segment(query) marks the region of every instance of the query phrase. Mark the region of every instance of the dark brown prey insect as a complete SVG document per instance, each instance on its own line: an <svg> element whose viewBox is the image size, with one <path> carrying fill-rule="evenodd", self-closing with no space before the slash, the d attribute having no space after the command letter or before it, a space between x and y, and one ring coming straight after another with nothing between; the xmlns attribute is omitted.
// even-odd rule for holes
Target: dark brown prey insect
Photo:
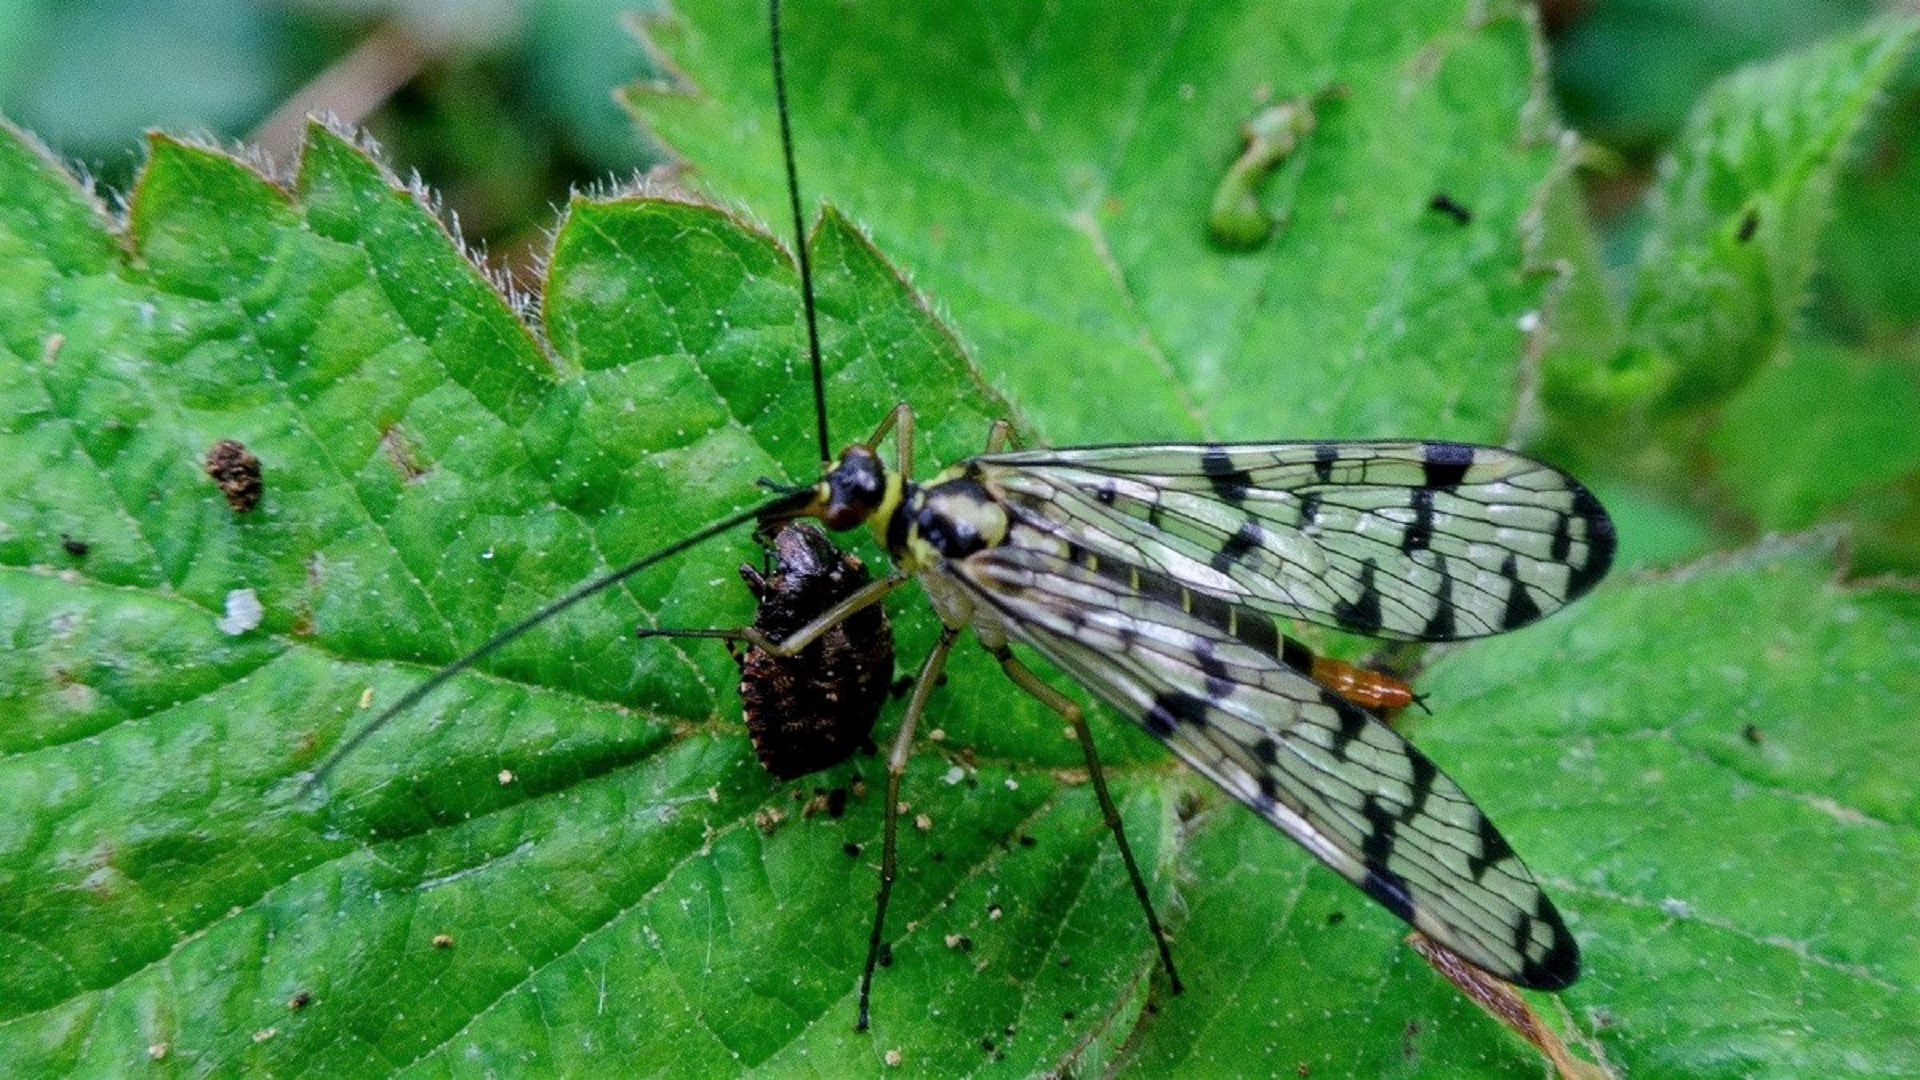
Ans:
<svg viewBox="0 0 1920 1080"><path fill-rule="evenodd" d="M795 656L779 657L758 645L730 640L729 648L739 666L743 712L759 761L776 779L786 780L829 768L871 744L871 733L880 708L890 694L894 668L894 642L890 624L881 605L870 605L832 628ZM789 524L770 539L768 572L743 563L740 574L759 603L753 626L766 640L784 641L873 580L860 559L843 551L812 524Z"/></svg>

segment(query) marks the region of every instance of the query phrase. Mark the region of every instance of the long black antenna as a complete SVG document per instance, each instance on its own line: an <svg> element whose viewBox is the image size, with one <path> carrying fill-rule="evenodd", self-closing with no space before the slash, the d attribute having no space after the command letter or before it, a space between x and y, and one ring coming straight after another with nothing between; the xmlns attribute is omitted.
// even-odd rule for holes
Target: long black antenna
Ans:
<svg viewBox="0 0 1920 1080"><path fill-rule="evenodd" d="M769 0L772 69L798 265L801 283L802 303L807 329L818 430L820 461L824 464L830 463L832 454L826 410L822 354L818 334L815 298L798 182L783 66L780 0Z"/></svg>
<svg viewBox="0 0 1920 1080"><path fill-rule="evenodd" d="M457 675L551 617L653 565L710 538L771 511L794 498L794 492L785 492L769 501L717 521L684 538L579 587L533 612L436 672L393 703L363 727L338 745L300 787L302 797L323 783L339 763L395 717L410 708Z"/></svg>

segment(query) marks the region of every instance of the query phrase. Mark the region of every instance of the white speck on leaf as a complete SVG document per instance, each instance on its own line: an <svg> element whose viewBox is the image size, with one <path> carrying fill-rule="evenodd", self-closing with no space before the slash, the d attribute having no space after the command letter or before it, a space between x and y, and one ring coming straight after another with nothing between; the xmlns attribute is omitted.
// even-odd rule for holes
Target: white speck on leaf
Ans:
<svg viewBox="0 0 1920 1080"><path fill-rule="evenodd" d="M225 599L225 615L216 620L216 627L222 632L231 636L238 636L261 625L264 610L254 590L250 588L229 591Z"/></svg>

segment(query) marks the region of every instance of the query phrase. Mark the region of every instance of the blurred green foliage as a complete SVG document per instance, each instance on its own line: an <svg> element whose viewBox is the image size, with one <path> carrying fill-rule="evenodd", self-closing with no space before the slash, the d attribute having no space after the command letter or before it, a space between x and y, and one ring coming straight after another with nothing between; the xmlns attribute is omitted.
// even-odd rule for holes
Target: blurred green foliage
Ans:
<svg viewBox="0 0 1920 1080"><path fill-rule="evenodd" d="M1871 0L1575 0L1547 4L1554 38L1553 63L1556 91L1569 123L1586 135L1641 161L1650 161L1679 131L1697 97L1718 78L1737 67L1776 56L1853 26L1884 6Z"/></svg>
<svg viewBox="0 0 1920 1080"><path fill-rule="evenodd" d="M402 169L418 169L475 240L509 247L546 229L570 189L653 164L611 95L615 87L647 73L645 52L623 24L634 13L659 7L657 0L310 0L289 3L239 0L12 0L0 8L0 114L34 132L115 189L124 190L140 160L140 135L149 128L242 140L300 87L338 63L379 27L395 29L418 51L409 79L378 111L360 120Z"/></svg>

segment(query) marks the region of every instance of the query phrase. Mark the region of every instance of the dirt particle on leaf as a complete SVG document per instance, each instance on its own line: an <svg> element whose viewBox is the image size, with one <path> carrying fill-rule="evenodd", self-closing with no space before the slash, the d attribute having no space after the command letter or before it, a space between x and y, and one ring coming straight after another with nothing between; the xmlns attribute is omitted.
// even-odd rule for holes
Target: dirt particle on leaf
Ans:
<svg viewBox="0 0 1920 1080"><path fill-rule="evenodd" d="M1449 217L1458 225L1465 226L1472 223L1473 217L1471 210L1444 192L1436 192L1429 201L1428 208Z"/></svg>
<svg viewBox="0 0 1920 1080"><path fill-rule="evenodd" d="M409 441L399 426L395 425L387 428L381 436L380 446L390 463L399 474L403 483L413 483L426 473L426 468L420 464Z"/></svg>

